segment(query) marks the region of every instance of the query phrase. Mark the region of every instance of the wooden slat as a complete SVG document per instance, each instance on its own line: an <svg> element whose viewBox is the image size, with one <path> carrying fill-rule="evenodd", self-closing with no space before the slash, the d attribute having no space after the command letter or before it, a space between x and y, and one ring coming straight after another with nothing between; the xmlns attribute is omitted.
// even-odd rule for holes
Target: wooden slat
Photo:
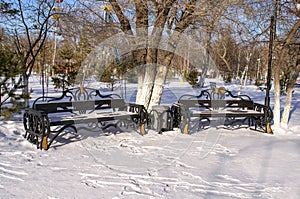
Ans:
<svg viewBox="0 0 300 199"><path fill-rule="evenodd" d="M208 110L198 111L197 110L190 112L192 113L192 117L247 117L260 116L264 116L264 113L258 111L250 110L226 110L220 111L215 110L211 111L212 110Z"/></svg>
<svg viewBox="0 0 300 199"><path fill-rule="evenodd" d="M80 123L84 123L100 121L111 121L120 119L124 119L128 118L131 119L131 117L139 117L139 114L125 111L119 111L117 112L108 112L94 113L88 114L76 115L72 116L68 115L56 117L51 119L50 125L52 126L61 125L73 124Z"/></svg>

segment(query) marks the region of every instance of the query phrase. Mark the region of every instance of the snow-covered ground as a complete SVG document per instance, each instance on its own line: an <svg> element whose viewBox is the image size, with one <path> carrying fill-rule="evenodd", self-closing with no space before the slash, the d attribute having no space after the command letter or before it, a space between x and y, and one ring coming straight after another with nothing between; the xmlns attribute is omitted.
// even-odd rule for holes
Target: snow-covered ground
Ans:
<svg viewBox="0 0 300 199"><path fill-rule="evenodd" d="M175 130L161 134L151 131L143 137L134 132L125 132L108 135L86 134L80 131L78 135L68 133L64 135L47 151L36 150L36 147L23 138L24 131L22 121L0 121L0 198L129 198L300 198L300 113L299 108L300 88L295 88L293 99L291 120L288 128L275 133L274 135L264 134L245 128L233 130L211 128L188 135L182 134ZM179 82L170 82L166 87L163 103L167 104L175 100L178 95L190 92L187 84ZM250 95L253 100L263 103L264 99L264 93L251 85L244 87L242 93ZM126 99L131 99L134 89L127 85ZM39 80L33 78L32 83L37 97ZM231 90L237 90L238 84L224 85Z"/></svg>

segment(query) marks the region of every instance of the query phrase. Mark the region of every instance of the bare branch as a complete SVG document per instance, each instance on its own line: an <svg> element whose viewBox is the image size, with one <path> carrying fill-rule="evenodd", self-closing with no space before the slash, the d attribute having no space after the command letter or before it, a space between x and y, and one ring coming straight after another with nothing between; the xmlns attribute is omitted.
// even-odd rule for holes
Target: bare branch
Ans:
<svg viewBox="0 0 300 199"><path fill-rule="evenodd" d="M130 23L128 19L124 14L121 9L120 5L118 4L116 0L110 0L110 2L115 13L116 13L117 17L120 22L122 31L125 32L129 32L127 33L133 34Z"/></svg>

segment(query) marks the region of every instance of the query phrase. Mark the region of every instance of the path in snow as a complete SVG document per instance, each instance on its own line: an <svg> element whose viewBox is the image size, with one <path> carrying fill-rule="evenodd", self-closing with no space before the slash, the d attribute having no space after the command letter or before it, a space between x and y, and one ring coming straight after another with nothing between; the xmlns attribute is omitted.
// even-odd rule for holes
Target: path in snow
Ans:
<svg viewBox="0 0 300 199"><path fill-rule="evenodd" d="M2 136L0 140L0 198L30 198L34 197L39 198L127 198L180 198L184 197L199 198L280 198L287 194L299 194L299 187L294 183L298 181L300 173L298 167L299 159L299 153L295 153L299 147L299 137L284 139L274 136L270 136L243 129L234 131L223 130L218 142L207 156L201 156L203 144L207 131L190 135L185 135L175 132L167 132L162 135L152 132L142 137L135 132L129 133L125 132L115 135L82 138L79 140L68 143L55 143L49 151L40 151L23 139L20 131L10 134L4 133L1 127Z"/></svg>

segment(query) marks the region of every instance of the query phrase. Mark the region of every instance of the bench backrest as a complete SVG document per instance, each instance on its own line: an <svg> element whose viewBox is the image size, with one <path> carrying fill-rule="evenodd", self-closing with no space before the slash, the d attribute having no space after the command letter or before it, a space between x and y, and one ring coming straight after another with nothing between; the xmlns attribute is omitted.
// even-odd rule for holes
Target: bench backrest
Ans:
<svg viewBox="0 0 300 199"><path fill-rule="evenodd" d="M54 113L60 113L67 112L81 114L89 113L94 111L97 110L114 109L113 110L117 109L121 109L121 110L125 109L126 105L124 100L122 99L105 99L101 100L95 100L75 101L58 102L38 103L34 104L34 105L33 109L42 111L47 114Z"/></svg>
<svg viewBox="0 0 300 199"><path fill-rule="evenodd" d="M252 101L250 97L249 96L244 94L240 95L235 95L230 91L225 89L225 87L217 87L214 85L209 89L201 90L199 95L185 94L180 97L179 100L187 99L200 100L239 100Z"/></svg>
<svg viewBox="0 0 300 199"><path fill-rule="evenodd" d="M182 99L177 102L181 104L182 104L187 108L197 108L210 109L229 108L236 108L249 109L253 109L254 104L253 101L249 100L198 100L186 99Z"/></svg>
<svg viewBox="0 0 300 199"><path fill-rule="evenodd" d="M36 99L33 103L32 107L33 109L42 111L47 114L54 113L61 113L68 112L78 114L83 114L92 112L96 110L109 109L125 109L125 102L119 95L115 94L110 94L104 95L98 90L93 88L79 87L71 88L63 91L61 96L57 97L40 97Z"/></svg>

